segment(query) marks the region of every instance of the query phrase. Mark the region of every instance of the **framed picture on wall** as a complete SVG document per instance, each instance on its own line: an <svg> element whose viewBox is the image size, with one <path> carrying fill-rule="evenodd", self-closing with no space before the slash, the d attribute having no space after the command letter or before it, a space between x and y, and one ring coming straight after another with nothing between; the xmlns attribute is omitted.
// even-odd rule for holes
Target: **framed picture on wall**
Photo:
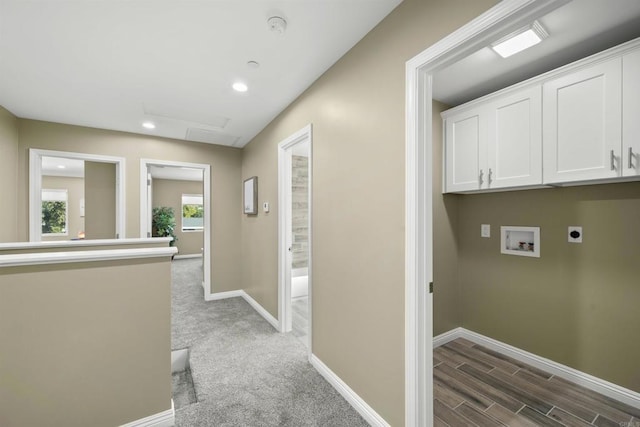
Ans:
<svg viewBox="0 0 640 427"><path fill-rule="evenodd" d="M256 175L245 180L243 186L243 213L250 215L257 215L258 211L257 209L258 197L258 178Z"/></svg>

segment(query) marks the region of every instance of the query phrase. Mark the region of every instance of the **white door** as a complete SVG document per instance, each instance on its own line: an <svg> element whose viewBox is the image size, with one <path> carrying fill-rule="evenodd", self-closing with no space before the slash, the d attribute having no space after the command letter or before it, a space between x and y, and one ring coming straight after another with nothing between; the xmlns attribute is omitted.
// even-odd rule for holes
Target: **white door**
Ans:
<svg viewBox="0 0 640 427"><path fill-rule="evenodd" d="M562 76L543 85L543 109L544 129L543 133L544 171L544 183L552 183L578 181L616 177L620 175L621 157L621 130L622 110L621 87L622 83L621 59L617 58Z"/></svg>
<svg viewBox="0 0 640 427"><path fill-rule="evenodd" d="M498 99L490 103L488 111L488 162L486 182L488 188L500 188L542 184L542 88L538 85Z"/></svg>
<svg viewBox="0 0 640 427"><path fill-rule="evenodd" d="M312 257L311 253L312 233L311 223L312 159L312 127L308 125L280 143L278 147L278 181L279 267L279 324L281 332L291 332L307 345L309 355L311 355L312 291ZM301 186L306 188L301 191Z"/></svg>
<svg viewBox="0 0 640 427"><path fill-rule="evenodd" d="M640 175L640 50L624 55L623 60L623 131L622 140L623 144L622 153L622 176L635 176Z"/></svg>

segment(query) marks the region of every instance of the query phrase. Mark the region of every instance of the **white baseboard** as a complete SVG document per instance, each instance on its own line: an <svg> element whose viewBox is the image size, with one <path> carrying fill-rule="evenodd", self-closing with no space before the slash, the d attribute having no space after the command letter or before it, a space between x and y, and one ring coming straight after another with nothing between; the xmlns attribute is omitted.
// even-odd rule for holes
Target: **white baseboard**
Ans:
<svg viewBox="0 0 640 427"><path fill-rule="evenodd" d="M310 363L342 396L372 427L389 427L391 426L341 379L316 356L313 353L310 357Z"/></svg>
<svg viewBox="0 0 640 427"><path fill-rule="evenodd" d="M206 293L206 289L205 291L205 301L212 301L225 299L230 298L239 297L243 297L244 291L240 290L229 291L225 292L210 293Z"/></svg>
<svg viewBox="0 0 640 427"><path fill-rule="evenodd" d="M434 337L433 338L433 348L435 348L446 344L458 338L462 337L463 328L459 327Z"/></svg>
<svg viewBox="0 0 640 427"><path fill-rule="evenodd" d="M237 297L241 297L249 304L269 323L277 330L279 330L279 321L275 318L265 309L248 294L243 290L236 290L232 291L213 293L205 293L205 301L211 301L224 299Z"/></svg>
<svg viewBox="0 0 640 427"><path fill-rule="evenodd" d="M198 254L192 254L176 255L174 256L174 260L184 259L197 258L201 258L203 257L202 253Z"/></svg>
<svg viewBox="0 0 640 427"><path fill-rule="evenodd" d="M640 393L628 389L559 363L534 354L510 345L463 328L457 328L433 338L434 347L445 344L453 339L461 337L508 356L567 380L636 408L640 408Z"/></svg>
<svg viewBox="0 0 640 427"><path fill-rule="evenodd" d="M244 291L239 291L242 293L241 295L259 314L277 330L279 331L279 321L275 318L265 309L248 294Z"/></svg>
<svg viewBox="0 0 640 427"><path fill-rule="evenodd" d="M140 419L122 425L121 427L171 427L175 426L175 412L173 398L171 401L171 408L165 411Z"/></svg>

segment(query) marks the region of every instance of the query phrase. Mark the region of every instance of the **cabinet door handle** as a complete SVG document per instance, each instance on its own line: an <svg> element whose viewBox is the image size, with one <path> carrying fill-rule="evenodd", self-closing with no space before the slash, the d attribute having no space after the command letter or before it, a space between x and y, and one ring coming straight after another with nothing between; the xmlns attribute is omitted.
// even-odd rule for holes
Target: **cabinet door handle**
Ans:
<svg viewBox="0 0 640 427"><path fill-rule="evenodd" d="M615 170L615 157L614 150L611 150L610 153L610 163L611 163L610 167L612 171Z"/></svg>
<svg viewBox="0 0 640 427"><path fill-rule="evenodd" d="M492 170L493 169L489 168L488 173L488 184L490 185L492 181Z"/></svg>
<svg viewBox="0 0 640 427"><path fill-rule="evenodd" d="M634 156L632 147L629 147L628 150L628 167L629 169L633 169L633 156Z"/></svg>
<svg viewBox="0 0 640 427"><path fill-rule="evenodd" d="M483 169L480 169L479 178L479 183L481 187L484 181L483 178Z"/></svg>

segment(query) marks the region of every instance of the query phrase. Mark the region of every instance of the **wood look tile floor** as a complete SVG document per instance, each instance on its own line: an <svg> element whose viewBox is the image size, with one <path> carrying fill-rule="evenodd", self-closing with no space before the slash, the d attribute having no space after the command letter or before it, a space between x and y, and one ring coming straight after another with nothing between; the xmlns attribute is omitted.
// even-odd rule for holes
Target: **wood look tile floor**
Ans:
<svg viewBox="0 0 640 427"><path fill-rule="evenodd" d="M512 426L516 427L553 426L581 427L586 426L609 427L640 427L640 410L602 395L464 339L457 339L434 350L434 426L481 426Z"/></svg>

